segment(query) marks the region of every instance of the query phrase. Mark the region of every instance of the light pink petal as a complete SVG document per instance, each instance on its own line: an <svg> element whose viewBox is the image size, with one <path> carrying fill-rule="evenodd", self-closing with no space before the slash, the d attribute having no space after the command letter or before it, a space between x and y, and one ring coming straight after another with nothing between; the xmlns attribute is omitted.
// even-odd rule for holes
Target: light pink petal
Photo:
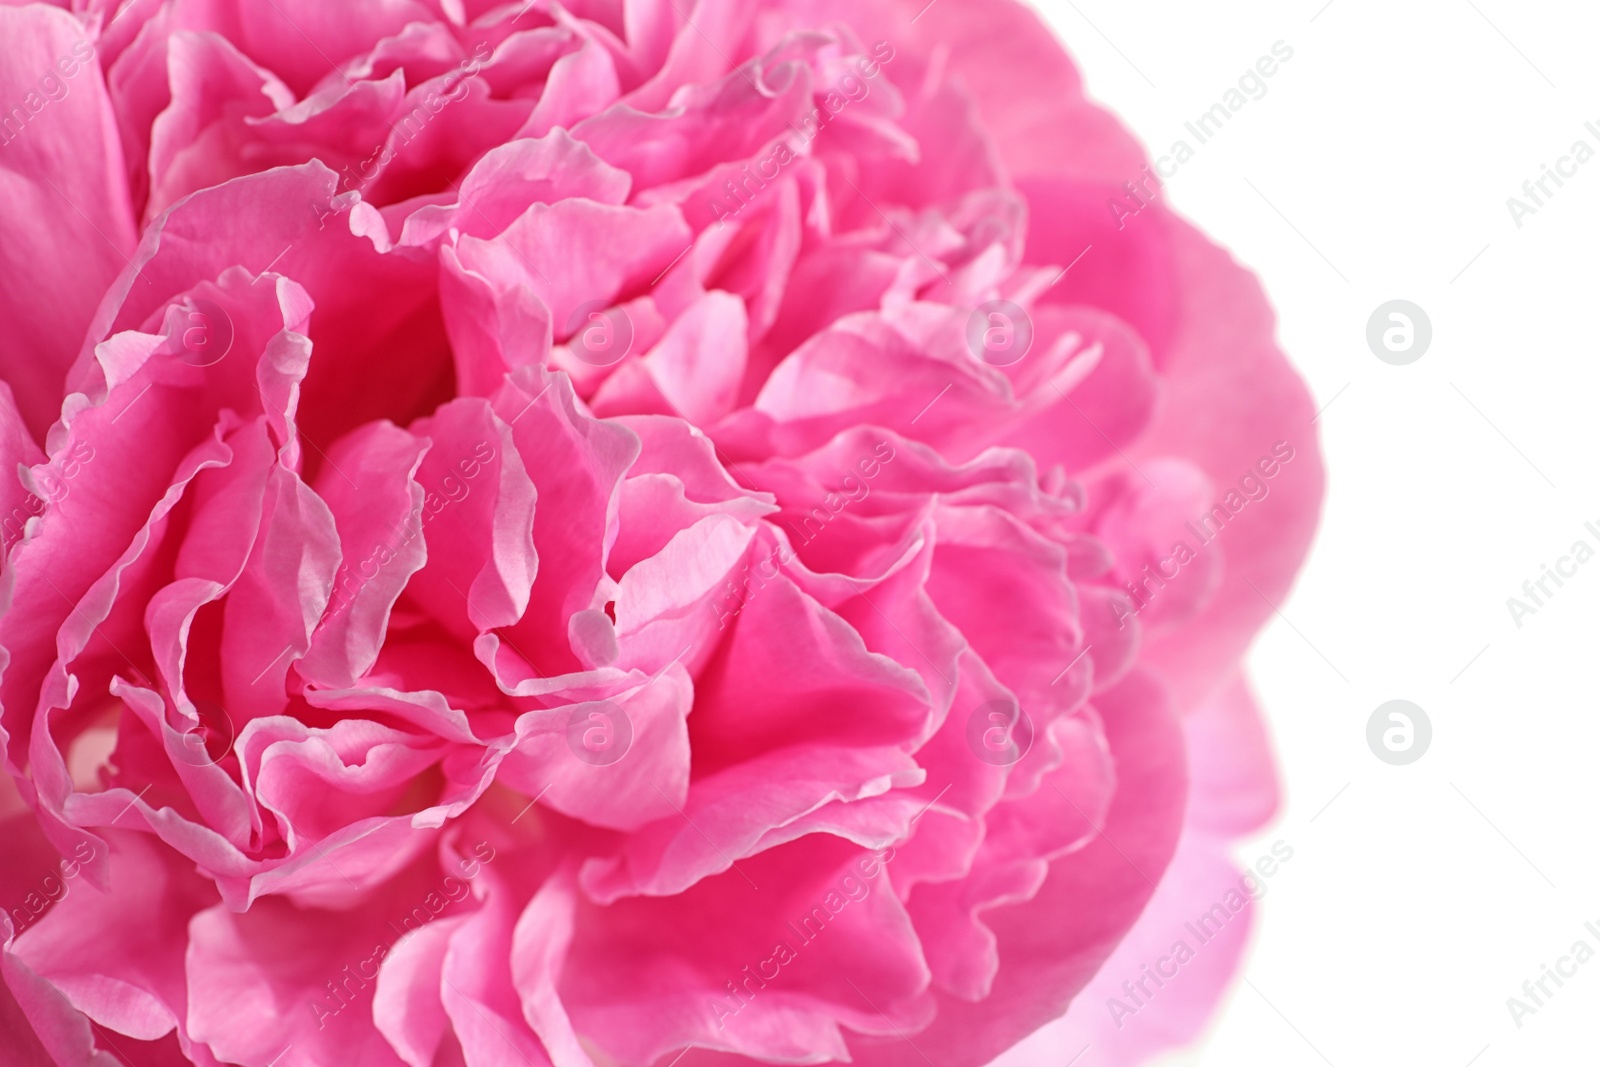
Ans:
<svg viewBox="0 0 1600 1067"><path fill-rule="evenodd" d="M295 665L300 677L332 687L350 686L376 662L394 601L426 557L420 532L425 493L414 479L427 443L389 423L374 423L357 430L335 444L314 488L332 513L340 540L341 560L326 613L319 622L308 652Z"/></svg>
<svg viewBox="0 0 1600 1067"><path fill-rule="evenodd" d="M216 901L215 891L180 860L144 835L126 832L109 834L100 849L109 849L112 872L109 893L80 880L68 878L62 902L29 930L17 943L16 952L40 975L54 984L82 1013L111 1030L143 1040L156 1040L184 1021L187 997L184 958L189 918Z"/></svg>
<svg viewBox="0 0 1600 1067"><path fill-rule="evenodd" d="M513 930L510 957L514 985L519 995L524 1019L537 1035L554 1067L590 1067L592 1059L583 1047L560 996L559 983L574 932L579 894L569 871L563 870L550 876L524 908Z"/></svg>
<svg viewBox="0 0 1600 1067"><path fill-rule="evenodd" d="M1277 796L1270 758L1260 747L1258 718L1252 701L1237 680L1227 691L1184 721L1194 772L1184 838L1146 911L1064 1016L1044 1027L995 1061L997 1067L1010 1067L1089 1050L1080 1061L1097 1067L1131 1067L1199 1037L1233 979L1253 926L1257 901L1272 889L1272 879L1293 854L1292 846L1278 841L1242 873L1228 857L1232 837L1258 828L1275 810Z"/></svg>
<svg viewBox="0 0 1600 1067"><path fill-rule="evenodd" d="M557 129L542 137L517 139L487 151L462 180L459 198L452 204L422 207L407 218L400 243L424 245L454 227L462 234L486 239L499 234L534 203L552 204L574 196L613 206L626 203L631 183L629 174L600 160L587 145L573 139L565 130Z"/></svg>
<svg viewBox="0 0 1600 1067"><path fill-rule="evenodd" d="M828 741L866 746L906 742L919 735L927 720L929 698L920 677L888 657L871 651L848 623L801 591L782 575L751 595L739 614L720 657L699 679L692 727L697 765L710 769L788 745ZM854 714L853 707L871 704L876 709L871 719ZM775 688L770 680L781 675L787 681Z"/></svg>
<svg viewBox="0 0 1600 1067"><path fill-rule="evenodd" d="M220 907L199 913L189 926L190 941L186 963L190 991L187 1030L223 1061L268 1063L280 1055L283 1063L308 1067L332 1056L359 1067L398 1067L402 1062L370 1022L371 983L375 980L389 934L373 919L326 912L321 916L290 914L291 905L272 900L258 903L249 913L237 916Z"/></svg>
<svg viewBox="0 0 1600 1067"><path fill-rule="evenodd" d="M263 118L294 103L292 94L277 77L250 62L227 39L217 34L179 31L165 42L171 102L154 120L150 130L148 216L154 217L188 193L260 169L245 157L250 136L247 118Z"/></svg>
<svg viewBox="0 0 1600 1067"><path fill-rule="evenodd" d="M216 409L195 403L196 388L215 402L241 412L260 411L276 426L279 446L290 447L283 418L305 364L304 338L294 332L310 309L303 293L290 283L251 282L236 274L200 291L230 320L236 352L211 367L196 367L172 355L165 338L127 332L99 346L87 397L74 398L68 418L51 434L52 463L75 466L69 490L43 515L36 535L12 552L17 597L40 597L40 606L29 612L7 612L0 629L12 658L4 682L7 729L15 740L20 735L15 716L31 712L33 702L14 695L37 686L50 666L54 636L76 602L121 555L131 561L141 552L128 544L178 499L173 483L187 481L200 466L180 475L182 463L217 440ZM128 610L139 619L144 605L134 604ZM113 596L113 585L102 584L102 595Z"/></svg>
<svg viewBox="0 0 1600 1067"><path fill-rule="evenodd" d="M511 963L517 914L509 887L491 868L480 877L485 897L481 907L464 920L452 934L440 971L442 1002L468 1067L495 1067L510 1062L546 1067L550 1062L537 1038L523 1017L522 1002L512 981Z"/></svg>
<svg viewBox="0 0 1600 1067"><path fill-rule="evenodd" d="M0 76L0 98L8 109L0 118L0 194L7 206L0 224L0 319L7 323L8 341L0 375L11 387L27 428L37 442L59 416L67 370L77 357L99 297L125 265L137 241L116 126L95 49L79 22L65 11L34 4L26 7L0 7L0 50L7 58Z"/></svg>
<svg viewBox="0 0 1600 1067"><path fill-rule="evenodd" d="M460 399L412 426L412 432L430 443L417 477L425 492L420 520L429 559L407 586L406 596L423 606L448 629L468 640L485 630L514 624L526 611L539 562L533 539L537 492L516 448L512 428L496 416L487 400Z"/></svg>
<svg viewBox="0 0 1600 1067"><path fill-rule="evenodd" d="M653 412L663 407L697 425L711 424L732 410L745 369L746 355L744 343L747 321L744 303L730 294L714 291L706 294L672 323L665 337L638 362L638 381L628 381L621 372L609 378L592 403L597 414L604 416Z"/></svg>
<svg viewBox="0 0 1600 1067"><path fill-rule="evenodd" d="M688 789L690 745L686 723L692 699L691 686L681 666L676 665L639 685L611 693L606 697L524 714L517 723L517 746L506 756L498 780L554 809L597 826L632 831L659 819L677 817Z"/></svg>
<svg viewBox="0 0 1600 1067"><path fill-rule="evenodd" d="M997 3L963 0L929 9L908 33L916 42L903 50L928 54L937 49L950 74L964 82L976 103L984 130L992 140L1007 172L1015 178L1043 174L1101 178L1116 186L1138 172L1145 159L1136 142L1109 112L1085 100L1080 74L1038 13L1026 5L1008 0ZM873 13L882 31L917 13L918 0L899 0ZM888 71L897 79L905 76L891 63Z"/></svg>
<svg viewBox="0 0 1600 1067"><path fill-rule="evenodd" d="M603 605L594 603L606 578L603 550L612 538L621 476L638 454L637 438L623 426L596 420L581 409L564 375L514 374L495 397L494 412L510 425L519 454L537 489L538 505L534 516L533 541L541 563L527 612L508 632L508 640L534 660L529 664L543 674L553 674L578 665L567 648L567 619L577 611Z"/></svg>
<svg viewBox="0 0 1600 1067"><path fill-rule="evenodd" d="M619 668L659 669L694 646L706 647L726 619L717 604L726 596L723 587L744 558L757 530L724 514L713 514L674 534L659 553L632 566L618 583L615 600L611 602L620 654L614 661Z"/></svg>
<svg viewBox="0 0 1600 1067"><path fill-rule="evenodd" d="M147 230L132 263L106 294L89 333L93 342L124 329L140 329L174 297L237 266L251 276L270 268L294 280L315 304L317 315L304 329L316 350L329 356L313 361L298 406L299 429L313 446L307 464L314 472L323 450L352 425L382 417L405 424L443 400L453 375L435 293L436 264L412 250L388 251L386 243L358 233L361 212L352 210L349 195L335 204L337 177L327 166L316 162L250 175L201 192L175 206ZM70 380L75 388L91 378L92 355L87 348ZM395 359L413 369L404 375L378 373L377 369Z"/></svg>
<svg viewBox="0 0 1600 1067"><path fill-rule="evenodd" d="M376 1026L408 1067L431 1067L450 1024L442 1003L442 967L454 932L465 917L448 917L433 921L399 940L383 960L374 996L373 1015Z"/></svg>
<svg viewBox="0 0 1600 1067"><path fill-rule="evenodd" d="M29 491L20 476L20 468L32 468L44 462L44 455L28 431L9 386L0 381L0 517L0 555L9 554L10 547L22 538L28 519L42 511L47 499L71 489L61 471L52 472L51 478L42 480L46 496L43 500ZM70 468L75 474L78 467L74 464Z"/></svg>
<svg viewBox="0 0 1600 1067"><path fill-rule="evenodd" d="M680 892L705 877L726 871L735 861L808 833L831 832L869 848L883 848L903 834L908 821L921 805L904 794L895 794L904 808L896 813L891 806L854 803L920 784L925 776L909 755L897 749L841 748L818 744L805 748L779 750L698 780L692 785L681 818L664 820L631 837L618 855L588 861L579 879L587 896L606 905L625 895L646 894L665 896Z"/></svg>
<svg viewBox="0 0 1600 1067"><path fill-rule="evenodd" d="M5 932L5 945L0 948L0 1039L18 1067L116 1067L119 1061L109 1052L99 1051L88 1019L74 1009L66 998L47 981L36 974L10 951L11 932L9 919L0 919Z"/></svg>
<svg viewBox="0 0 1600 1067"><path fill-rule="evenodd" d="M335 74L333 65L343 63L367 51L381 39L397 34L408 23L428 20L432 12L415 0L382 0L361 9L329 8L310 0L280 0L281 9L255 7L246 0L211 0L206 5L212 18L226 20L245 54L279 74L299 94Z"/></svg>
<svg viewBox="0 0 1600 1067"><path fill-rule="evenodd" d="M648 285L689 246L690 234L677 209L665 205L646 210L575 199L549 204L535 202L491 240L464 235L455 246L464 266L491 279L517 280L529 285L551 311L557 336L564 341L588 320L574 315L579 309L597 301L602 309L635 287ZM545 271L534 266L538 264L563 264L563 269Z"/></svg>
<svg viewBox="0 0 1600 1067"><path fill-rule="evenodd" d="M846 1057L841 1023L857 1031L886 1034L920 1029L928 1017L927 972L905 913L892 889L893 852L873 853L830 835L813 835L739 862L737 869L700 882L678 896L628 898L602 909L582 907L561 990L575 1024L609 1055L626 1063L648 1063L687 1046L791 1063ZM618 983L627 974L627 992Z"/></svg>
<svg viewBox="0 0 1600 1067"><path fill-rule="evenodd" d="M1321 510L1325 478L1309 392L1273 342L1273 316L1255 279L1189 226L1175 222L1174 239L1182 313L1162 369L1173 397L1133 457L1167 454L1189 458L1221 490L1237 487L1247 475L1265 484L1270 493L1228 523L1223 534L1207 550L1223 553L1223 583L1209 606L1188 625L1152 640L1147 654L1173 682L1182 698L1193 703L1216 691L1253 636L1282 601L1306 553ZM1278 473L1269 479L1262 472L1275 467Z"/></svg>
<svg viewBox="0 0 1600 1067"><path fill-rule="evenodd" d="M1118 785L1101 834L1084 847L1052 862L1044 882L1025 904L989 911L985 921L996 937L999 965L988 999L973 1004L940 994L938 1015L931 1026L916 1036L918 1046L939 1048L952 1058L984 1063L1061 1012L1100 967L1142 912L1174 851L1180 831L1186 788L1182 739L1178 724L1158 687L1147 675L1133 674L1116 689L1098 699ZM906 1041L856 1039L851 1042L852 1059L857 1063L910 1065L924 1061Z"/></svg>

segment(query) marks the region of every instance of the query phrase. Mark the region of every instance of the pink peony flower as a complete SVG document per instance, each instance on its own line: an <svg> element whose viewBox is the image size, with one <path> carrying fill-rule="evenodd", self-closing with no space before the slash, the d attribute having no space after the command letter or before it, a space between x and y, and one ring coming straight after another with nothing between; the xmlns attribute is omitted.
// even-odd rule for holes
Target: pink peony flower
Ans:
<svg viewBox="0 0 1600 1067"><path fill-rule="evenodd" d="M1131 1063L1195 1033L1225 985L1249 919L1138 1014L1136 1039L1085 988L1129 966L1233 876L1226 849L1272 813L1275 775L1238 663L1307 549L1323 484L1307 395L1273 344L1271 316L1253 279L1157 201L1129 220L1106 208L1144 160L1033 15L1008 1L712 0L492 4L486 0L82 0L0 7L0 358L3 533L0 1043L6 1064L316 1067L708 1067L723 1060L977 1067L1067 1012L1040 1041L1089 1034L1103 1063Z"/></svg>

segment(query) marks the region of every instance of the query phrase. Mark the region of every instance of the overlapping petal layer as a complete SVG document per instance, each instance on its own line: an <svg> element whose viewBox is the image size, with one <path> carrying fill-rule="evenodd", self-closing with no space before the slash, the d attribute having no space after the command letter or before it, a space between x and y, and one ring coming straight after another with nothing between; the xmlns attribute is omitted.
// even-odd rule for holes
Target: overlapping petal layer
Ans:
<svg viewBox="0 0 1600 1067"><path fill-rule="evenodd" d="M1251 277L1158 203L1118 230L1103 202L1143 161L1032 14L1013 4L878 2L321 0L93 0L0 7L0 316L13 342L0 359L5 554L0 580L0 848L6 850L0 1041L18 1064L475 1067L828 1062L978 1067L1060 1016L1034 1043L1116 1039L1085 1013L1101 982L1207 890L1231 840L1271 814L1274 780L1237 660L1304 556L1323 481L1304 390L1273 344L1271 315ZM1172 1005L1114 1064L1192 1036L1233 966L1243 921Z"/></svg>

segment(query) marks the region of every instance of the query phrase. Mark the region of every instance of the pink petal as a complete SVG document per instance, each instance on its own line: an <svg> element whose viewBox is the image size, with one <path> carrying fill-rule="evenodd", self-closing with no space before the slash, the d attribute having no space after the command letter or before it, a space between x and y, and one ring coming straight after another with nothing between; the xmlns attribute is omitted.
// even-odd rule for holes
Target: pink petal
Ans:
<svg viewBox="0 0 1600 1067"><path fill-rule="evenodd" d="M77 20L63 10L32 4L26 7L0 7L0 50L7 58L0 80L0 100L8 101L0 141L6 164L0 174L0 192L8 206L0 225L0 318L8 323L9 341L3 372L31 435L38 441L59 415L66 372L78 354L99 297L127 261L137 241L115 122L94 49Z"/></svg>

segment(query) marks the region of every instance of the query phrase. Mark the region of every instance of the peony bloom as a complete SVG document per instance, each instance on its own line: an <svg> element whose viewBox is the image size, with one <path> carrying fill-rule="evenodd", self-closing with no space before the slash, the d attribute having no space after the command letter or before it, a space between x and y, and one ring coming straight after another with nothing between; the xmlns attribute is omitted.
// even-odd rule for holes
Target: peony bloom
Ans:
<svg viewBox="0 0 1600 1067"><path fill-rule="evenodd" d="M5 565L1 572L0 1043L5 1064L294 1067L706 1067L730 1061L979 1067L1064 1013L1036 1042L1088 1038L1103 1063L1131 1063L1196 1032L1226 982L1249 918L1129 1021L1084 991L1221 892L1230 841L1261 824L1276 803L1272 763L1238 663L1307 549L1323 484L1307 394L1273 344L1271 315L1251 277L1156 200L1130 219L1107 207L1145 161L1033 15L1006 0L650 0L493 3L488 0L81 0L0 6L0 434Z"/></svg>

